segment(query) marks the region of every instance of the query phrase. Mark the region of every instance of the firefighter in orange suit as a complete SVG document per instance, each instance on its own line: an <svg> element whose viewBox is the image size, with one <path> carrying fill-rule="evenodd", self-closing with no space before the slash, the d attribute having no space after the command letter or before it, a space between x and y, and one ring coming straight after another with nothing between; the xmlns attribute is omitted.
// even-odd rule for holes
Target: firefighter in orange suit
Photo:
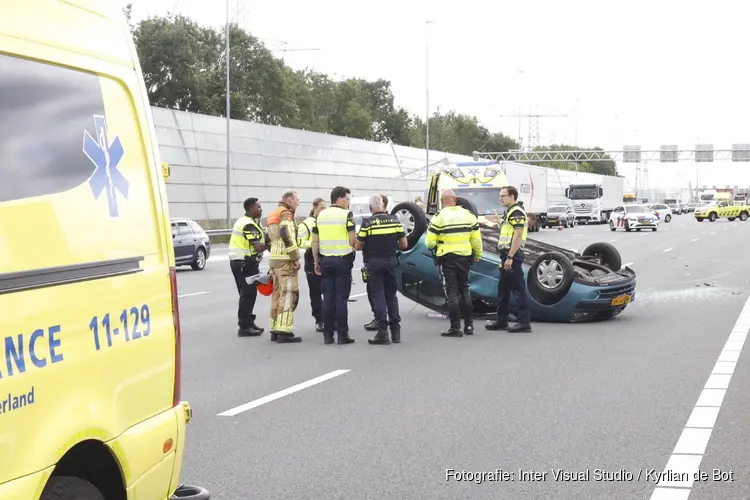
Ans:
<svg viewBox="0 0 750 500"><path fill-rule="evenodd" d="M273 280L273 291L270 315L270 324L271 340L280 343L288 343L301 342L301 338L294 335L294 313L299 301L298 273L301 267L300 254L297 242L297 234L295 220L295 212L300 203L296 191L290 190L284 193L278 207L271 212L267 218L267 229L271 245L270 254L270 269Z"/></svg>

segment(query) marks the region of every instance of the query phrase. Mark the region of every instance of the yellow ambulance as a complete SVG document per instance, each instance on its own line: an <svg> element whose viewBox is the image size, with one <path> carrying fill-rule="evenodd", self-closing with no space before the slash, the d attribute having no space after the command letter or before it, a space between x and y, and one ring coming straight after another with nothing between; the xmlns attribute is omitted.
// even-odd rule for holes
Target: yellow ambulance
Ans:
<svg viewBox="0 0 750 500"><path fill-rule="evenodd" d="M118 2L91 0L13 0L3 3L0 26L0 274L0 500L166 500L174 497L206 500L210 494L202 488L179 486L190 408L180 397L180 331L174 256L165 188L146 90L130 32Z"/></svg>

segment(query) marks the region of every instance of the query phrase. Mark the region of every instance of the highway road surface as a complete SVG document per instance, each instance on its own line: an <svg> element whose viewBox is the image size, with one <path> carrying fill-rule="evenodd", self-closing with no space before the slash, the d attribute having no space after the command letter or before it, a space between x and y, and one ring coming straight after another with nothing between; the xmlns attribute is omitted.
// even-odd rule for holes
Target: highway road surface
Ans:
<svg viewBox="0 0 750 500"><path fill-rule="evenodd" d="M304 276L300 274L301 298L295 319L302 344L271 344L267 331L259 338L236 337L236 292L224 249L217 248L204 271L178 272L183 342L183 397L194 406L182 481L207 487L215 500L322 500L593 499L725 500L750 498L750 445L747 438L750 421L750 363L742 347L750 325L750 262L747 258L750 222L696 222L692 215L680 215L654 232L611 233L605 225L543 231L532 236L555 245L581 250L594 241L609 241L621 251L623 262L637 271L637 299L621 316L608 322L589 324L534 324L531 335L485 331L481 322L474 337L441 338L446 321L428 317L427 310L401 297L402 344L370 347L363 325L372 319L364 287L356 271L349 316L354 345L326 346L313 324ZM267 328L270 300L260 295L256 309L259 324Z"/></svg>

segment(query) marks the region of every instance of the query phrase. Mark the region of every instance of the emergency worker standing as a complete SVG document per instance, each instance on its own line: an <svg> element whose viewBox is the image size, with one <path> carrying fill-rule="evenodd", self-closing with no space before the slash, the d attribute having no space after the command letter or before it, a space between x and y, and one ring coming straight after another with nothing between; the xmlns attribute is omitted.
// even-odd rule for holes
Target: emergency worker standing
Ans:
<svg viewBox="0 0 750 500"><path fill-rule="evenodd" d="M369 283L365 283L369 302L373 316L373 320L369 323L364 325L365 331L377 331L379 328L379 323L376 315L375 308L373 301L374 294L370 293ZM381 193L380 196L382 197L384 210L387 214L388 200L387 196ZM367 254L363 252L363 268L366 268L367 264Z"/></svg>
<svg viewBox="0 0 750 500"><path fill-rule="evenodd" d="M309 217L299 224L298 229L298 244L301 249L305 249L304 262L304 271L306 276L310 294L310 299L312 314L315 321L317 332L323 332L322 303L321 276L315 273L314 260L312 250L312 243L313 229L316 223L315 219L321 211L326 208L326 203L324 199L320 198L315 198Z"/></svg>
<svg viewBox="0 0 750 500"><path fill-rule="evenodd" d="M248 284L245 278L259 274L259 264L263 257L263 253L266 249L263 232L260 223L262 208L257 198L251 197L244 201L245 214L236 221L233 227L229 243L229 250L230 268L234 277L239 295L238 314L238 336L260 336L264 330L255 324L254 308L257 297L257 286Z"/></svg>
<svg viewBox="0 0 750 500"><path fill-rule="evenodd" d="M399 343L401 330L395 270L398 263L397 254L399 250L406 250L408 246L403 226L395 216L387 214L382 195L373 195L368 202L373 217L365 219L357 235L355 249L363 252L363 258L366 263L365 273L368 296L372 304L377 324L377 334L367 342L376 345L386 345L391 343L388 336L388 327L390 326L391 338L394 343Z"/></svg>
<svg viewBox="0 0 750 500"><path fill-rule="evenodd" d="M498 243L498 249L502 264L500 268L500 279L498 283L498 294L499 300L497 312L497 319L486 324L486 330L506 330L510 332L531 332L529 307L526 286L523 276L522 264L524 259L524 249L527 237L528 227L527 214L521 205L517 202L518 192L515 187L509 186L501 190L500 201L507 209L501 225ZM515 293L518 307L517 324L513 326L508 326L508 318L510 310L511 292Z"/></svg>
<svg viewBox="0 0 750 500"><path fill-rule="evenodd" d="M441 192L441 203L443 207L437 215L431 219L426 238L427 249L436 249L436 255L442 278L448 306L450 325L450 329L441 333L443 337L460 337L474 334L472 301L469 285L469 274L472 261L478 262L482 254L482 244L477 218L469 211L456 205L456 196L452 190L448 189ZM460 317L464 317L464 329L462 334Z"/></svg>
<svg viewBox="0 0 750 500"><path fill-rule="evenodd" d="M313 230L313 239L312 243L315 271L322 277L324 336L325 344L333 344L334 328L338 335L338 344L343 345L354 343L354 339L349 336L348 313L348 301L352 284L352 270L355 259L354 247L355 241L355 226L352 213L349 209L351 192L348 188L337 186L330 192L331 206L322 211L316 219L316 224Z"/></svg>
<svg viewBox="0 0 750 500"><path fill-rule="evenodd" d="M296 226L294 216L299 203L298 195L295 191L289 190L284 193L278 207L271 212L267 219L267 228L271 245L270 268L273 279L273 290L271 310L271 340L280 343L302 342L301 338L294 335L294 313L299 301L298 272L301 267L299 249L297 243Z"/></svg>

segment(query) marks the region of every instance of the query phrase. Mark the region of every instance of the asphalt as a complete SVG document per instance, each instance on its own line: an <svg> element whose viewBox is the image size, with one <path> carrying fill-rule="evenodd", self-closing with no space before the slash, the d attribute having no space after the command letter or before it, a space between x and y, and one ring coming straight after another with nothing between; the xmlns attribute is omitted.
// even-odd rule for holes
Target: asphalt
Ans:
<svg viewBox="0 0 750 500"><path fill-rule="evenodd" d="M612 242L638 277L636 300L615 320L592 324L535 324L531 335L484 331L480 323L476 336L456 339L439 337L446 321L428 317L428 311L401 297L403 323L402 344L370 347L363 326L372 316L357 272L348 311L354 344L325 346L312 321L306 284L302 278L296 333L305 339L299 344L271 344L267 333L257 339L236 337L236 294L225 251L217 246L204 271L181 270L178 277L183 338L183 396L194 408L181 480L210 489L213 499L495 499L649 499L657 486L646 473L663 471L749 295L750 265L745 253L750 236L750 222L696 222L691 215L680 215L654 232L611 233L605 225L541 231L530 236L566 248L581 250L594 241ZM747 352L741 353L699 469L712 476L714 468L733 473L733 481L695 482L690 499L738 499L750 497L750 446L747 441L750 371ZM218 414L338 370L349 371L229 417ZM483 482L446 480L446 469L475 473L505 470L513 480L490 477ZM590 473L588 480L574 481L555 478L553 470ZM260 324L266 327L270 301L262 296L256 308ZM546 472L544 478L519 477L520 470ZM597 481L598 469L612 473L611 481Z"/></svg>

